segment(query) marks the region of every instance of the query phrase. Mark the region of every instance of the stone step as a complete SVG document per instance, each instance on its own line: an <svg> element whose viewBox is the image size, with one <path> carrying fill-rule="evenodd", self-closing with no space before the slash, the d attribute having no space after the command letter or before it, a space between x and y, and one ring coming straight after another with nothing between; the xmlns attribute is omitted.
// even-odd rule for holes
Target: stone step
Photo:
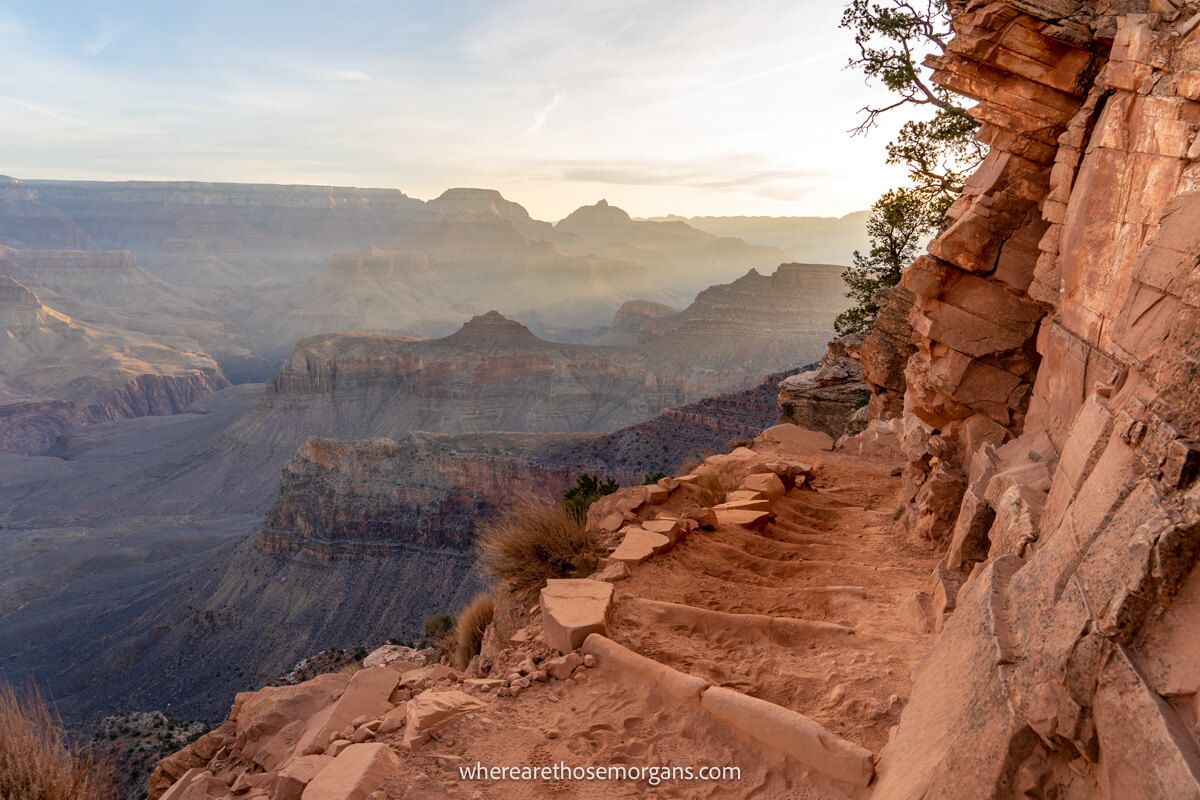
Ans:
<svg viewBox="0 0 1200 800"><path fill-rule="evenodd" d="M704 679L684 673L641 655L598 634L593 634L584 642L583 651L596 656L600 668L614 671L628 681L650 685L675 701L696 706L710 718L741 736L778 750L808 767L832 778L860 787L868 786L874 774L874 757L870 750L839 737L803 714L726 688L712 686Z"/></svg>

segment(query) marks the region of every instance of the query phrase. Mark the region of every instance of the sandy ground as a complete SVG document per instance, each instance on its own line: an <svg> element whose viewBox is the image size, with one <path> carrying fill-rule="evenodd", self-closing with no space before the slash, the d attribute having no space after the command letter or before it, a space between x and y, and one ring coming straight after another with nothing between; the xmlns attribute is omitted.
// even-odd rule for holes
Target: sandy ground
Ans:
<svg viewBox="0 0 1200 800"><path fill-rule="evenodd" d="M895 465L822 452L812 485L792 490L773 505L778 518L760 532L731 527L692 534L672 550L634 568L632 577L618 582L609 636L639 653L709 681L802 712L843 737L879 752L908 697L911 669L930 647L932 637L914 632L899 616L900 604L927 579L937 556L908 543L891 520L900 502L900 480L890 474ZM602 665L580 679L536 684L516 698L489 697L487 710L450 723L433 734L433 740L411 752L400 747L398 733L392 739L407 767L386 786L390 798L543 798L560 797L833 798L862 796L732 732L702 714L658 695L651 687L629 685ZM550 766L561 762L571 766L737 766L741 778L712 781L668 780L654 787L643 781L473 781L460 778L460 767ZM748 631L733 614L760 614L802 621L779 635ZM755 446L760 453L812 459L812 455L761 443Z"/></svg>

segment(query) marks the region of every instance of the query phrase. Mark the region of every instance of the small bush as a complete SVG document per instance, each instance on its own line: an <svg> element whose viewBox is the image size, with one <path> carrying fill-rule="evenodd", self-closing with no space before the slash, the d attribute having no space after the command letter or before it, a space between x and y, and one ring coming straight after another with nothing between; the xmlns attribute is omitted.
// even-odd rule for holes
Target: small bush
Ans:
<svg viewBox="0 0 1200 800"><path fill-rule="evenodd" d="M579 476L575 485L568 489L563 496L563 505L581 521L585 519L589 507L601 497L615 492L620 488L618 482L611 478L585 473Z"/></svg>
<svg viewBox="0 0 1200 800"><path fill-rule="evenodd" d="M454 634L453 662L460 669L465 669L473 657L479 653L485 629L492 621L494 614L494 600L491 594L480 593L463 610L457 619Z"/></svg>
<svg viewBox="0 0 1200 800"><path fill-rule="evenodd" d="M92 753L71 743L58 719L49 709L40 693L33 690L21 696L8 684L0 687L0 797L10 800L111 800L117 795L111 765L94 757Z"/></svg>
<svg viewBox="0 0 1200 800"><path fill-rule="evenodd" d="M659 471L646 473L643 479L643 485L655 484L660 480L667 477L666 473Z"/></svg>
<svg viewBox="0 0 1200 800"><path fill-rule="evenodd" d="M712 450L706 448L695 454L686 458L681 462L678 474L684 475L692 473L704 463L705 459L714 454Z"/></svg>
<svg viewBox="0 0 1200 800"><path fill-rule="evenodd" d="M579 516L564 504L547 504L531 498L517 500L502 516L482 524L477 542L479 561L486 575L496 580L506 582L515 592L528 593L538 590L550 578L584 577L594 571L598 556L599 545L595 534L587 530Z"/></svg>
<svg viewBox="0 0 1200 800"><path fill-rule="evenodd" d="M435 641L449 634L454 628L455 623L453 617L447 613L440 613L431 616L424 621L423 626L423 634L426 639L431 641Z"/></svg>
<svg viewBox="0 0 1200 800"><path fill-rule="evenodd" d="M725 502L726 494L717 476L710 473L701 473L696 483L697 489L695 496L697 502L703 506L710 507Z"/></svg>

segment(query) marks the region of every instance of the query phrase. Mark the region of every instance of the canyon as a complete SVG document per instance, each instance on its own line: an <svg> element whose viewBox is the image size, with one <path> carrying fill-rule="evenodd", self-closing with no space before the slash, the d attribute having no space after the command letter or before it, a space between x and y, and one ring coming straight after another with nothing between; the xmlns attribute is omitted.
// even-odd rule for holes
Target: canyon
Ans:
<svg viewBox="0 0 1200 800"><path fill-rule="evenodd" d="M42 303L38 296L9 276L0 277L0 450L31 453L45 449L63 434L99 421L185 412L198 397L229 384L216 362L208 354L172 347L170 339L164 342L101 325L86 325Z"/></svg>
<svg viewBox="0 0 1200 800"><path fill-rule="evenodd" d="M585 763L616 765L737 764L739 780L668 784L674 794L907 800L922 798L1200 798L1200 639L1200 415L1196 402L1200 345L1200 7L1173 0L973 0L952 4L954 39L929 61L937 83L979 101L970 111L990 152L948 212L948 222L885 299L876 328L863 340L836 344L821 365L783 387L789 415L811 414L800 394L836 389L855 361L868 393L863 429L836 438L807 421L773 426L650 486L628 486L594 504L587 520L605 556L592 575L552 581L531 595L500 583L479 654L461 671L409 650L392 666L373 653L354 677L324 675L297 686L238 695L222 725L162 763L151 783L154 798L264 796L295 780L308 796L531 796L526 783L463 780L458 765ZM563 782L577 797L645 796L645 781ZM672 317L630 310L623 322L656 331ZM720 486L725 501L713 504L705 486Z"/></svg>

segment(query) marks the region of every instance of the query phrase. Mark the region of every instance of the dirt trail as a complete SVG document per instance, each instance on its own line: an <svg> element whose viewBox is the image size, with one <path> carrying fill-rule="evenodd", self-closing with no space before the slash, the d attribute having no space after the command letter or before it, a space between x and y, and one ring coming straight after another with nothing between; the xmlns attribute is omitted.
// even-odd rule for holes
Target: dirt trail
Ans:
<svg viewBox="0 0 1200 800"><path fill-rule="evenodd" d="M890 475L896 465L760 439L753 447L763 457L800 459L816 463L813 480L771 504L776 518L759 532L731 525L692 533L669 551L633 568L631 577L618 581L609 637L640 654L722 686L801 712L840 736L878 753L907 699L912 668L930 646L932 635L916 633L899 615L903 601L924 584L937 556L907 543L892 518L901 501L899 478ZM412 752L397 749L409 766L386 786L390 797L538 798L595 797L863 798L870 791L837 784L764 746L747 741L696 709L671 703L648 686L628 685L602 666L574 680L536 684L516 698L489 698L489 709L436 730L433 740ZM463 781L458 768L478 763L488 766L553 765L734 765L743 771L736 781L667 781L653 788L644 782ZM725 481L737 480L738 465L727 456L717 456ZM765 615L783 621L752 628L748 615ZM536 613L526 617L534 637L539 633Z"/></svg>

